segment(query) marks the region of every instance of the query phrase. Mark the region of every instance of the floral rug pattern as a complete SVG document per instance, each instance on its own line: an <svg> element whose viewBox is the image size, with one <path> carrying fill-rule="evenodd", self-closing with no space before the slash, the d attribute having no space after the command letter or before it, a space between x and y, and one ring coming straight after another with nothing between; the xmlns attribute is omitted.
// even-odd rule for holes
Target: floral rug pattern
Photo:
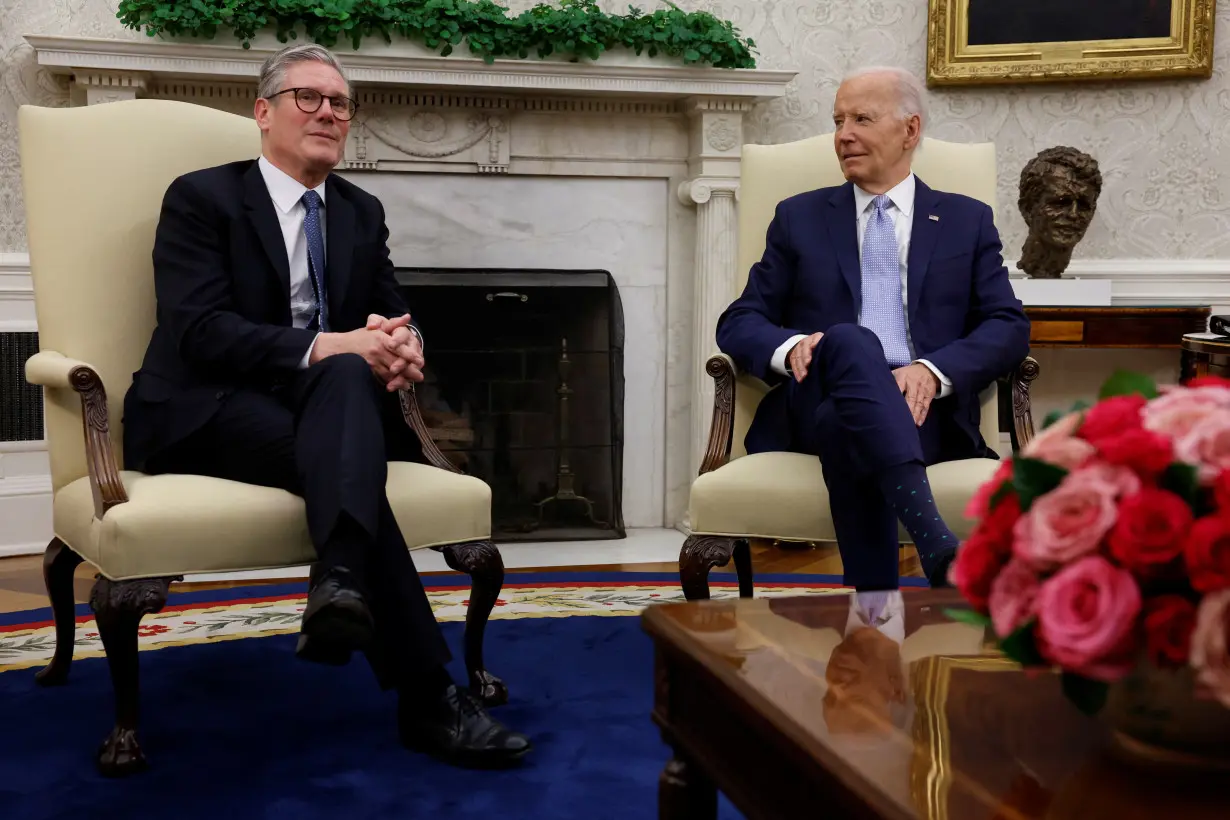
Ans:
<svg viewBox="0 0 1230 820"><path fill-rule="evenodd" d="M174 594L162 612L144 618L139 630L139 646L142 651L165 647L297 632L305 603L305 593L280 596L206 603L175 604ZM516 585L507 581L492 613L492 619L586 616L637 616L646 606L684 601L682 590L677 584L636 582ZM48 622L0 626L0 672L44 665L51 659L55 646L54 625ZM467 587L428 588L427 593L438 621L464 621L471 590ZM105 656L94 619L88 615L78 617L74 658L78 659ZM757 585L756 597L842 594L842 588L824 585L768 585ZM711 584L713 599L738 597L734 585Z"/></svg>

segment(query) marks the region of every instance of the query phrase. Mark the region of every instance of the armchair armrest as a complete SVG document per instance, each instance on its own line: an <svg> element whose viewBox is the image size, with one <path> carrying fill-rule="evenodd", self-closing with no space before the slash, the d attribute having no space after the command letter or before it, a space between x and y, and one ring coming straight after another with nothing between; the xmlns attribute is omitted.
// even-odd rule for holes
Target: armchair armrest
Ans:
<svg viewBox="0 0 1230 820"><path fill-rule="evenodd" d="M1033 357L1026 357L1008 378L1012 402L1013 424L1011 432L1013 452L1017 452L1028 444L1034 436L1034 423L1032 418L1030 388L1031 384L1040 374L1040 365Z"/></svg>
<svg viewBox="0 0 1230 820"><path fill-rule="evenodd" d="M109 423L106 391L102 379L95 368L84 362L66 357L54 351L41 351L28 359L25 366L26 379L30 383L52 389L72 389L80 395L88 470L95 507L95 516L101 519L110 508L129 500L119 474L118 465L109 434Z"/></svg>
<svg viewBox="0 0 1230 820"><path fill-rule="evenodd" d="M734 391L738 369L732 358L722 353L716 353L706 361L706 371L715 381L714 405L708 443L698 474L703 474L717 469L728 462L731 449L733 426Z"/></svg>
<svg viewBox="0 0 1230 820"><path fill-rule="evenodd" d="M459 473L463 472L458 468L442 453L431 434L422 415L413 386L399 391L400 404L404 420L415 433L420 441L424 457L430 465L450 472Z"/></svg>

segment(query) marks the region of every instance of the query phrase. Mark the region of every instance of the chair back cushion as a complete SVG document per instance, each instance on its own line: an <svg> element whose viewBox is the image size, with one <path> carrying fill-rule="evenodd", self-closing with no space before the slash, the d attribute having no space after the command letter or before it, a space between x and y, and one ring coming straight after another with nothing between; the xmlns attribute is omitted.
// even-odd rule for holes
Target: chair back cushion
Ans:
<svg viewBox="0 0 1230 820"><path fill-rule="evenodd" d="M111 437L118 456L122 457L121 409L133 372L139 368L155 322L152 245L165 190L176 177L194 170L260 155L260 132L252 119L188 103L162 100L134 100L71 108L20 107L19 116L19 148L40 348L90 363L99 370L107 390ZM53 485L56 490L87 473L79 397L66 391L47 391L46 421Z"/></svg>
<svg viewBox="0 0 1230 820"><path fill-rule="evenodd" d="M791 196L819 188L840 185L846 182L835 152L832 133L793 142L773 145L743 145L738 212L738 264L736 272L736 295L745 286L750 269L764 254L767 230L779 202ZM968 144L948 142L926 138L914 157L913 171L928 186L943 192L964 194L996 208L997 170L994 143ZM748 375L741 375L736 388L732 458L745 454L743 440L759 402L767 390L765 384ZM982 433L993 448L998 440L997 390L994 384L982 395Z"/></svg>

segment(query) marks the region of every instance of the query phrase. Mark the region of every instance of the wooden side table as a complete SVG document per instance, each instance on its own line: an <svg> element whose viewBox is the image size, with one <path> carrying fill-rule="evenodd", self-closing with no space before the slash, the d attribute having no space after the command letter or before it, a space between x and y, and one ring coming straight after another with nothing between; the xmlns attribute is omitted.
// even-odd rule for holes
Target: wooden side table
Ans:
<svg viewBox="0 0 1230 820"><path fill-rule="evenodd" d="M1095 348L1174 349L1180 348L1184 334L1204 332L1211 310L1209 306L1129 306L1091 307L1072 306L1068 307L1026 307L1025 311L1031 322L1031 348Z"/></svg>

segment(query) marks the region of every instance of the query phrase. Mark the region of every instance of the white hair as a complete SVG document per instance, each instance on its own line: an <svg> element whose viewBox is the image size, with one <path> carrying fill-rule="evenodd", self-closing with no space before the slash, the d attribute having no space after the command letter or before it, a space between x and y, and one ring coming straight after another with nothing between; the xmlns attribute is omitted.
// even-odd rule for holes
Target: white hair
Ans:
<svg viewBox="0 0 1230 820"><path fill-rule="evenodd" d="M308 62L319 62L334 68L347 84L348 94L353 97L353 89L340 63L331 51L314 42L288 46L271 55L263 64L259 75L257 97L268 99L279 91L289 67L295 63Z"/></svg>
<svg viewBox="0 0 1230 820"><path fill-rule="evenodd" d="M902 68L891 66L871 66L854 70L843 77L842 82L871 75L888 74L895 80L898 102L898 117L905 119L913 115L918 115L920 120L919 134L920 139L927 122L925 87L920 79L914 74Z"/></svg>

